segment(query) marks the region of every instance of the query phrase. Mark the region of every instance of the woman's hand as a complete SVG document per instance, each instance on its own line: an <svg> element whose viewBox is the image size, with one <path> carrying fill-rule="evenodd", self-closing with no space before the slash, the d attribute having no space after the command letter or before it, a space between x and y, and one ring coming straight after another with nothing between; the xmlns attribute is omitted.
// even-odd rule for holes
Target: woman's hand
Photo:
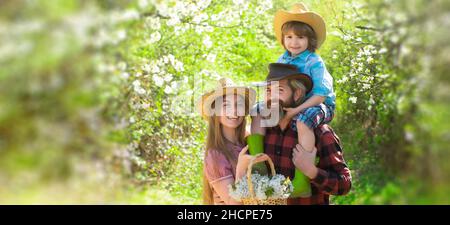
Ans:
<svg viewBox="0 0 450 225"><path fill-rule="evenodd" d="M239 154L238 160L236 168L236 182L246 175L246 174L250 160L251 160L256 156L254 156L247 154L248 150L248 146L245 146ZM268 160L268 156L266 154L262 154L255 159L254 163L256 163Z"/></svg>

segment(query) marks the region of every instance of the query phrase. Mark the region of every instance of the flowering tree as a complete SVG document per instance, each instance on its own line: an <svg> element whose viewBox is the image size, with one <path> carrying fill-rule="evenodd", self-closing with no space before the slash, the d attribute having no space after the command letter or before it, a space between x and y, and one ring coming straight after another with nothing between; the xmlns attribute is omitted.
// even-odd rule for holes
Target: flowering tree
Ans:
<svg viewBox="0 0 450 225"><path fill-rule="evenodd" d="M117 66L113 71L120 81L115 90L118 95L114 96L114 101L120 102L115 110L129 131L125 138L131 142L125 155L133 162L131 170L137 179L146 182L152 182L171 174L170 184L190 186L184 191L191 191L190 195L198 195L205 135L205 124L195 112L195 102L218 78L226 76L239 83L248 84L249 81L261 80L265 75L267 62L274 61L276 56L275 45L271 29L273 5L272 1L209 1L165 1L161 2L139 1L125 15L129 20L110 26L114 30L122 26L127 28L119 36L119 42L103 41L105 51L114 52L114 58L107 58L104 64L100 64L99 69L109 73L105 68ZM105 36L108 31L99 30L97 34ZM196 175L184 177L186 173Z"/></svg>

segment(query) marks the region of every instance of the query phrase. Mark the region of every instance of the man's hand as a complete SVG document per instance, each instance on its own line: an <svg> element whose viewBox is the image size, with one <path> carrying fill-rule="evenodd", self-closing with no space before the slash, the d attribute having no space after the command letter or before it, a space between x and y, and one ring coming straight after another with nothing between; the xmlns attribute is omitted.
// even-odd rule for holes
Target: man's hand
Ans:
<svg viewBox="0 0 450 225"><path fill-rule="evenodd" d="M317 176L318 170L314 163L315 161L317 150L314 146L314 149L310 152L304 150L300 144L297 144L293 151L293 156L292 160L295 166L307 176L311 179L313 179Z"/></svg>

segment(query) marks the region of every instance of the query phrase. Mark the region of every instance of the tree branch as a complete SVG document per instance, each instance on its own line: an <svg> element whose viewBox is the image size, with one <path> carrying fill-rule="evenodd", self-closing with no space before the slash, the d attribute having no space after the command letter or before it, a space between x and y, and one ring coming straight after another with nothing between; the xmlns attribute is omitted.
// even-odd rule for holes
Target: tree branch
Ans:
<svg viewBox="0 0 450 225"><path fill-rule="evenodd" d="M206 27L209 26L219 28L225 28L229 29L230 28L236 28L242 26L242 21L239 21L239 23L235 25L227 26L221 26L214 24L210 24L194 23L186 19L180 19L181 23L183 23L198 26L202 26ZM170 17L164 16L158 13L143 13L142 16L147 17L157 17L161 19L170 19Z"/></svg>

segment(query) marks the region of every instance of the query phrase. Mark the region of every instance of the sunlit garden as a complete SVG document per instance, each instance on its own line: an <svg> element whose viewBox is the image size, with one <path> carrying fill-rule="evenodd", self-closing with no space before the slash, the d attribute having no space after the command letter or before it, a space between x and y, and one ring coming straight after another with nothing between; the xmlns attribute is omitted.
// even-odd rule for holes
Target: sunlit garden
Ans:
<svg viewBox="0 0 450 225"><path fill-rule="evenodd" d="M67 0L0 0L0 204L202 204L202 177L207 125L195 109L196 100L206 91L213 88L219 78L227 77L240 84L249 86L266 78L269 63L276 62L284 50L276 40L273 30L273 18L278 9L287 9L297 1L269 0ZM330 125L341 139L346 162L352 173L352 189L346 196L332 196L331 204L450 204L449 154L450 132L450 70L450 2L442 0L363 0L335 1L331 0L305 1L309 8L321 14L326 23L327 39L318 51L333 78L336 95L336 115Z"/></svg>

